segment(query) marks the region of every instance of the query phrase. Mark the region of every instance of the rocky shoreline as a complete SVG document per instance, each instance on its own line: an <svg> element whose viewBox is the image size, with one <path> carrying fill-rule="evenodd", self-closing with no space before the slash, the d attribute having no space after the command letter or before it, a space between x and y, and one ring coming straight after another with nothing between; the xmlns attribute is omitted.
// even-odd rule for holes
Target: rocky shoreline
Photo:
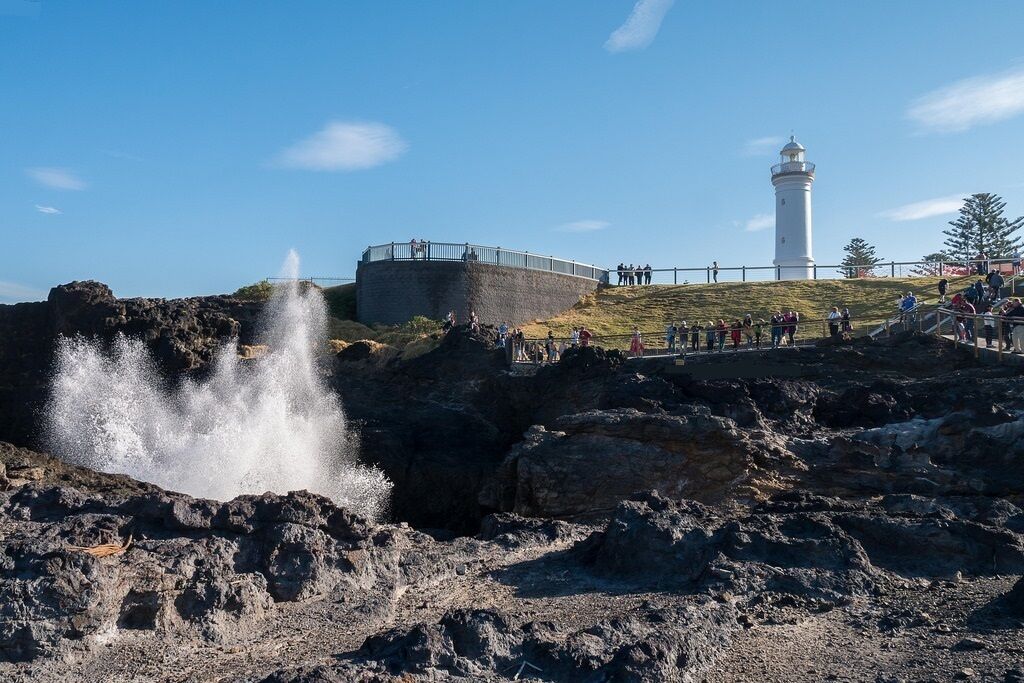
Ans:
<svg viewBox="0 0 1024 683"><path fill-rule="evenodd" d="M405 361L354 343L323 367L359 437L363 461L381 468L395 484L390 523L373 525L311 493L262 494L223 502L201 500L129 479L67 464L38 452L33 415L45 393L49 347L56 334L141 334L171 380L203 372L220 338L249 334L259 306L222 297L172 302L116 299L97 283L75 283L53 291L49 303L0 308L0 360L0 459L5 469L0 481L0 678L7 680L125 680L290 682L422 680L667 681L815 681L1024 680L1019 639L1024 618L1024 412L1018 368L977 364L968 353L918 335L763 353L764 367L786 368L774 377L730 377L728 354L702 361L722 366L710 381L664 361L630 361L593 349L567 353L564 362L529 374L511 373L487 337L457 329L431 352ZM74 549L132 540L120 554L98 558Z"/></svg>

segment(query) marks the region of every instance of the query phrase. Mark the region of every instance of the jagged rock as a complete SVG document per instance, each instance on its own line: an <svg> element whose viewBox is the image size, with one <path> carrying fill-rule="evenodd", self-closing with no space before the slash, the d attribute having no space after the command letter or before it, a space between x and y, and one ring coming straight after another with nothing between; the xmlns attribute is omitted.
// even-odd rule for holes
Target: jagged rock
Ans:
<svg viewBox="0 0 1024 683"><path fill-rule="evenodd" d="M553 431L534 425L506 458L493 481L481 492L482 505L523 515L562 517L610 510L619 501L637 491L657 487L671 497L686 497L704 501L720 500L726 493L741 494L741 488L760 460L785 457L782 441L769 434L749 434L739 431L731 420L712 416L648 414L632 409L617 409L569 415L556 420Z"/></svg>
<svg viewBox="0 0 1024 683"><path fill-rule="evenodd" d="M36 658L113 628L153 630L170 633L192 633L204 639L229 640L241 638L280 601L306 600L335 591L393 591L402 579L399 563L400 532L391 528L375 528L321 496L300 491L285 495L243 496L223 504L157 490L118 498L103 497L62 486L30 483L11 494L0 513L14 522L5 541L7 552L0 567L0 652L3 658L16 661ZM125 553L107 558L97 558L68 548L73 545L86 547L130 536L135 540Z"/></svg>

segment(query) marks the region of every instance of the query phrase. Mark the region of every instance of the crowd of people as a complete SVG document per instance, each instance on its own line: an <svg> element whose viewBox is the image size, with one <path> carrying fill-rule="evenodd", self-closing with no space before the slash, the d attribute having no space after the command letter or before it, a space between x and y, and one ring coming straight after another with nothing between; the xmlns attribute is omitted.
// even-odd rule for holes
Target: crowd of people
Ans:
<svg viewBox="0 0 1024 683"><path fill-rule="evenodd" d="M618 279L617 285L650 285L652 281L652 267L648 264L643 266L626 265L619 263L616 270Z"/></svg>
<svg viewBox="0 0 1024 683"><path fill-rule="evenodd" d="M993 269L988 272L984 279L979 279L950 298L949 308L953 313L953 334L957 341L980 345L979 334L984 337L986 348L992 348L994 344L1014 353L1024 353L1024 305L1019 298L1002 299L1001 292L1005 282L1001 274ZM940 302L944 304L949 282L944 279L939 282Z"/></svg>

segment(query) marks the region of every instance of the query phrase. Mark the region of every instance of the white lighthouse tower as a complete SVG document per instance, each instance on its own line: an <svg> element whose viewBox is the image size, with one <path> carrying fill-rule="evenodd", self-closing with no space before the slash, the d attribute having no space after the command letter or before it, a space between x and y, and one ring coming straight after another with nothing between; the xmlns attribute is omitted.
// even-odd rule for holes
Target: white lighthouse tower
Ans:
<svg viewBox="0 0 1024 683"><path fill-rule="evenodd" d="M775 263L780 280L811 279L813 275L811 189L814 179L815 164L805 161L805 148L792 137L780 152L782 162L772 167L771 172L776 195L775 248Z"/></svg>

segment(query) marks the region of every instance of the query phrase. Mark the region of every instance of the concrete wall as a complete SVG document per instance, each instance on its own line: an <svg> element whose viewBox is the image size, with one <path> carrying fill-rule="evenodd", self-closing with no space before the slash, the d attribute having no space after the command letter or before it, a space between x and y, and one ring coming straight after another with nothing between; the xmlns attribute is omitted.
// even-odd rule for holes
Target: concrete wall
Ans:
<svg viewBox="0 0 1024 683"><path fill-rule="evenodd" d="M467 321L471 309L475 310L483 324L496 324L504 321L519 323L552 316L575 305L581 297L596 290L598 282L592 280L563 274L475 263L431 261L378 261L358 264L356 291L358 321L365 323L401 324L417 314L439 320L450 310L455 310L460 324Z"/></svg>

